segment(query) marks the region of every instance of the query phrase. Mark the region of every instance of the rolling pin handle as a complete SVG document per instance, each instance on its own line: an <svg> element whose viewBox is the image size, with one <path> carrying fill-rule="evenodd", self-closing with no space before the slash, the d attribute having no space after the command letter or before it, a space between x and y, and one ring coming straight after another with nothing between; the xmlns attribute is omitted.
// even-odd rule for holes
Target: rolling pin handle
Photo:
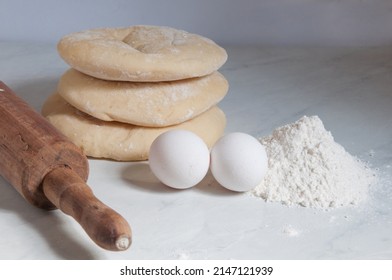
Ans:
<svg viewBox="0 0 392 280"><path fill-rule="evenodd" d="M71 216L82 226L85 231L96 244L105 249L115 251L122 251L128 249L131 244L131 230L125 219L119 214L107 206L95 197L92 191L80 177L71 169L64 166L56 168L48 173L45 177L42 185L43 191L47 198L58 208L66 214Z"/></svg>

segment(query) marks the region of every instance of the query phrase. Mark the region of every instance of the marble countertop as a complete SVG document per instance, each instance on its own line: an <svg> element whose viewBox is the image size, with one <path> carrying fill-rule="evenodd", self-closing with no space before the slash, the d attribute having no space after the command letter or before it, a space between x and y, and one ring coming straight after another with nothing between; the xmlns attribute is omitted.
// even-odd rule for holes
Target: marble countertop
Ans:
<svg viewBox="0 0 392 280"><path fill-rule="evenodd" d="M227 115L226 132L242 131L258 137L270 134L274 128L297 120L304 115L318 115L335 138L348 152L367 162L379 173L380 183L370 189L370 199L358 206L325 211L302 207L289 207L276 203L269 203L247 194L239 194L228 191L219 186L209 174L198 186L188 190L174 190L164 186L155 179L146 162L129 163L90 159L90 176L88 182L96 196L122 214L133 227L133 245L126 252L110 252L97 247L87 236L77 223L59 211L46 212L29 205L4 179L0 178L0 259L392 259L392 249L392 48L309 48L235 47L226 46L230 58L221 70L230 83L229 94L219 105ZM46 97L55 91L59 77L69 67L58 57L55 45L0 42L0 79L39 112Z"/></svg>

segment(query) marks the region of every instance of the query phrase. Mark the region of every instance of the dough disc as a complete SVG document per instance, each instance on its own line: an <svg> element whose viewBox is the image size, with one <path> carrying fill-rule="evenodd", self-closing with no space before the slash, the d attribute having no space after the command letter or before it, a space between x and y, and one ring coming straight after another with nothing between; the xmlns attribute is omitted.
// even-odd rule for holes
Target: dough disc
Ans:
<svg viewBox="0 0 392 280"><path fill-rule="evenodd" d="M78 110L70 105L58 94L54 94L48 98L43 106L42 113L54 126L84 151L86 155L91 157L112 159L120 161L129 161L144 160L148 159L148 153L151 145L155 138L164 132L173 129L183 129L192 131L201 137L210 148L223 134L226 123L226 119L224 113L216 106L195 118L175 126L160 128L150 128L131 125L118 122L106 122L92 117Z"/></svg>
<svg viewBox="0 0 392 280"><path fill-rule="evenodd" d="M206 111L223 99L228 90L228 82L220 73L216 72L203 77L169 82L138 82L121 82L107 81L94 78L72 69L70 69L62 76L58 85L58 93L69 103L81 111L104 121L116 121L128 123L141 126L156 127L163 127L181 123L197 116Z"/></svg>
<svg viewBox="0 0 392 280"><path fill-rule="evenodd" d="M72 67L88 75L107 80L130 81L169 81L202 76L212 73L221 67L227 61L227 52L210 39L184 31L162 26L146 26L142 25L125 28L114 28L96 29L73 33L65 36L58 42L58 51L61 57Z"/></svg>

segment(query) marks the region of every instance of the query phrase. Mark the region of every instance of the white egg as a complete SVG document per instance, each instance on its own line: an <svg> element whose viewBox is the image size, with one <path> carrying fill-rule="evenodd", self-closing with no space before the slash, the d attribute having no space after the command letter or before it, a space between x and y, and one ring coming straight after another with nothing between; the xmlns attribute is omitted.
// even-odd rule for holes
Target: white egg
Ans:
<svg viewBox="0 0 392 280"><path fill-rule="evenodd" d="M184 189L189 188L199 183L204 178L208 171L210 159L209 149L203 140L198 136L192 132L184 130L172 130L162 134L155 139L150 148L149 155L149 164L152 171L159 180L166 185L178 189Z"/></svg>
<svg viewBox="0 0 392 280"><path fill-rule="evenodd" d="M243 192L251 190L261 182L267 171L268 165L267 155L264 146L255 138L250 135L243 133L237 132L225 135L216 142L211 151L211 172L215 179L224 187L233 191Z"/></svg>

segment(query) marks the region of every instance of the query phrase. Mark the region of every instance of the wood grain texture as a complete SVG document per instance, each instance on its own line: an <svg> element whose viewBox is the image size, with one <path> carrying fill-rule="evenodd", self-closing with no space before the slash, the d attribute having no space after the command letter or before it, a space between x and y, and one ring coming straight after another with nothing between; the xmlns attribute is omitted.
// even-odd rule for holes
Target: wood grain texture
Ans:
<svg viewBox="0 0 392 280"><path fill-rule="evenodd" d="M54 128L46 119L36 112L24 101L15 94L5 84L0 81L0 174L29 202L38 207L49 210L57 208L76 219L94 242L103 248L110 250L125 250L131 245L131 230L125 219L116 212L104 204L95 197L86 182L88 177L89 168L87 159L80 149Z"/></svg>
<svg viewBox="0 0 392 280"><path fill-rule="evenodd" d="M35 206L46 209L52 209L56 207L47 199L43 193L41 185L43 179L48 172L60 166L68 166L86 182L89 170L87 158L83 154L78 147L74 145L53 127L46 119L36 112L24 101L11 91L4 83L0 82L0 88L4 90L0 92L0 173L7 181L11 183L20 194L27 200Z"/></svg>
<svg viewBox="0 0 392 280"><path fill-rule="evenodd" d="M83 227L86 232L97 244L103 248L114 251L127 249L131 243L131 230L128 224L123 217L96 198L91 190L80 177L75 174L71 169L65 167L63 168L57 168L48 173L44 179L43 184L43 191L47 198L57 207L67 214L71 216Z"/></svg>

